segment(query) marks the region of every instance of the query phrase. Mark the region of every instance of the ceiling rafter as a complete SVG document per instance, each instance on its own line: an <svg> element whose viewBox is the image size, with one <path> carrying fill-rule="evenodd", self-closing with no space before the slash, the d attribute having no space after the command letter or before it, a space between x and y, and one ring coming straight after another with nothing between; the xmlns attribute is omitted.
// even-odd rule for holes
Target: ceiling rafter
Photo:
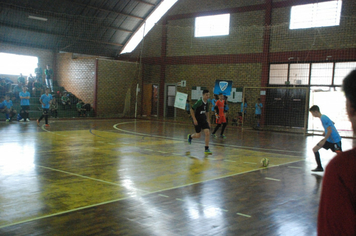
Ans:
<svg viewBox="0 0 356 236"><path fill-rule="evenodd" d="M146 4L152 6L156 6L156 5L145 1L139 0L133 0L138 2L141 3Z"/></svg>
<svg viewBox="0 0 356 236"><path fill-rule="evenodd" d="M75 39L75 40L82 41L93 42L93 43L110 45L122 47L124 45L117 43L107 42L96 40L84 39L74 36L58 34L52 33L44 30L34 29L33 29L26 27L12 25L2 22L0 22L0 25L7 27L18 29L22 30L29 31L37 33L41 33L45 34L59 37Z"/></svg>
<svg viewBox="0 0 356 236"><path fill-rule="evenodd" d="M122 15L124 16L133 18L138 19L142 21L145 20L141 17L135 16L119 12L110 10L97 7L81 3L73 1L67 0L63 0L69 2L73 4L73 3L81 6L97 10L111 13Z"/></svg>
<svg viewBox="0 0 356 236"><path fill-rule="evenodd" d="M72 22L81 23L90 25L104 28L111 29L117 31L121 31L126 32L132 34L133 32L133 31L121 28L110 26L88 22L82 21L77 19L73 19ZM26 12L30 14L34 14L38 15L38 11L35 10L30 8L23 8L22 7L21 12ZM69 21L67 20L69 19L59 14L57 14L53 17L61 19L65 21ZM18 7L17 6L10 4L6 4L4 5L10 6L10 9L15 10L12 7ZM4 10L2 9L0 9L0 10ZM49 16L44 16L47 17Z"/></svg>

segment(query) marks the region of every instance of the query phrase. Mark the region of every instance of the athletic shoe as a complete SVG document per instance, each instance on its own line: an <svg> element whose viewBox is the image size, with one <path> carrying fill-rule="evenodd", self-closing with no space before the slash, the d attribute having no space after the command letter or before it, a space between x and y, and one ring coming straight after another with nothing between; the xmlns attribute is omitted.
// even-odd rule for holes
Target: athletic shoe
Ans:
<svg viewBox="0 0 356 236"><path fill-rule="evenodd" d="M37 120L37 126L40 126L40 122L41 121Z"/></svg>
<svg viewBox="0 0 356 236"><path fill-rule="evenodd" d="M50 127L50 125L48 124L44 125L47 127Z"/></svg>
<svg viewBox="0 0 356 236"><path fill-rule="evenodd" d="M318 168L311 170L314 172L322 172L325 170L321 167L316 167Z"/></svg>
<svg viewBox="0 0 356 236"><path fill-rule="evenodd" d="M24 119L23 118L18 121L20 122L24 122Z"/></svg>
<svg viewBox="0 0 356 236"><path fill-rule="evenodd" d="M6 119L6 122L9 122L10 120L11 119Z"/></svg>
<svg viewBox="0 0 356 236"><path fill-rule="evenodd" d="M214 134L212 134L213 138L217 138L218 137Z"/></svg>
<svg viewBox="0 0 356 236"><path fill-rule="evenodd" d="M30 121L29 118L26 118L26 121L29 122Z"/></svg>
<svg viewBox="0 0 356 236"><path fill-rule="evenodd" d="M204 153L207 155L212 155L212 152L208 149L206 149Z"/></svg>
<svg viewBox="0 0 356 236"><path fill-rule="evenodd" d="M226 139L227 137L224 135L220 135L220 138Z"/></svg>
<svg viewBox="0 0 356 236"><path fill-rule="evenodd" d="M188 134L187 139L188 143L191 144L192 138L191 139L190 134Z"/></svg>

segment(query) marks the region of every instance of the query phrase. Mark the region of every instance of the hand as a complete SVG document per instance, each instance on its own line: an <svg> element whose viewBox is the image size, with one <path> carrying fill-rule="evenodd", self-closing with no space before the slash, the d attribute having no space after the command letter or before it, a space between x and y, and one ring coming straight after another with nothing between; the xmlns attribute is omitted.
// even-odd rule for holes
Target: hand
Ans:
<svg viewBox="0 0 356 236"><path fill-rule="evenodd" d="M196 119L193 120L194 124L194 125L198 125L198 123Z"/></svg>

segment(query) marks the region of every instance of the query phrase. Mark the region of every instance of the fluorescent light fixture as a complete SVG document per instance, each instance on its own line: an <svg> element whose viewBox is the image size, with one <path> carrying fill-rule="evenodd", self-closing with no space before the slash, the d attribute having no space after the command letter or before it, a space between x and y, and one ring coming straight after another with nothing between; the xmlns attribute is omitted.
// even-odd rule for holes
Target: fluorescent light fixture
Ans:
<svg viewBox="0 0 356 236"><path fill-rule="evenodd" d="M154 26L161 18L178 0L164 0L150 16L146 20L146 21L140 28L132 37L128 43L127 43L123 49L120 54L127 53L129 53L134 50L139 43L140 43L143 38Z"/></svg>
<svg viewBox="0 0 356 236"><path fill-rule="evenodd" d="M47 21L48 19L47 18L32 16L31 15L27 17L30 19L31 19L43 21Z"/></svg>

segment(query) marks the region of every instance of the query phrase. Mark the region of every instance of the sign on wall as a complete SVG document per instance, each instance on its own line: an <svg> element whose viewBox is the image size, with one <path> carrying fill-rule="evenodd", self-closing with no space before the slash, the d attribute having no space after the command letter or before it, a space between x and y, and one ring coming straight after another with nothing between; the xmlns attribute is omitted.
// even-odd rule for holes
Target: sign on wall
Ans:
<svg viewBox="0 0 356 236"><path fill-rule="evenodd" d="M188 96L189 95L184 93L178 92L177 91L175 98L175 100L174 107L179 108L185 110L187 98Z"/></svg>
<svg viewBox="0 0 356 236"><path fill-rule="evenodd" d="M232 85L232 81L221 80L217 80L215 81L214 94L220 95L218 94L222 94L221 93L226 96L230 96L231 94Z"/></svg>

